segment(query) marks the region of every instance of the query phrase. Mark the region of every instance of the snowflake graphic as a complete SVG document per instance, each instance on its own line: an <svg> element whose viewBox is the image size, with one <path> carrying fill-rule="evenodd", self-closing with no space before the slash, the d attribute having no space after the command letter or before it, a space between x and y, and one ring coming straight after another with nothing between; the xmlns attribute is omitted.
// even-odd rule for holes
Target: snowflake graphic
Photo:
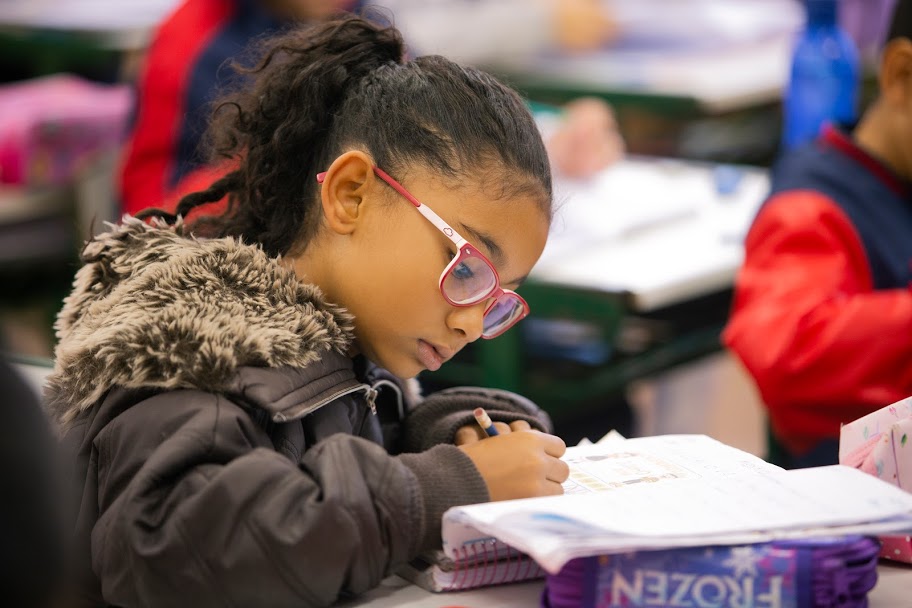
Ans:
<svg viewBox="0 0 912 608"><path fill-rule="evenodd" d="M735 547L731 549L731 556L726 560L722 562L723 565L733 569L734 578L739 579L746 575L753 576L757 576L757 570L756 565L762 558L761 554L756 553L752 547Z"/></svg>

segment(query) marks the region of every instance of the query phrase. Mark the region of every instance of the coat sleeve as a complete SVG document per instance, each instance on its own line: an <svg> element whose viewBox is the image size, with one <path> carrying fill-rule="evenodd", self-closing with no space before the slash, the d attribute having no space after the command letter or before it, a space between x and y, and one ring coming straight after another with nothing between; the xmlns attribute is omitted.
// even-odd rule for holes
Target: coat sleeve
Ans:
<svg viewBox="0 0 912 608"><path fill-rule="evenodd" d="M148 399L120 414L97 438L99 517L91 535L92 564L107 602L123 607L157 605L230 606L328 606L341 596L361 593L377 585L394 567L411 558L434 540L439 544L441 515L447 507L487 498L483 480L461 450L449 445L421 454L393 458L375 443L345 434L332 435L305 452L297 462L273 450L269 439L241 408L221 397L180 390Z"/></svg>
<svg viewBox="0 0 912 608"><path fill-rule="evenodd" d="M829 410L834 420L840 416L837 408L864 405L876 408L912 394L912 293L906 288L874 291L869 266L863 245L848 217L829 199L816 192L798 191L781 194L768 202L753 225L746 243L746 259L738 277L732 315L724 334L724 342L738 355L757 383L765 403L773 413L789 409ZM788 416L801 416L799 411Z"/></svg>
<svg viewBox="0 0 912 608"><path fill-rule="evenodd" d="M477 407L483 407L494 421L507 423L519 420L526 420L532 428L545 432L553 432L553 427L549 415L527 398L505 390L474 387L458 387L444 390L431 394L410 411L403 424L403 447L404 451L419 452L438 444L453 443L457 429L465 425L476 424L472 411Z"/></svg>

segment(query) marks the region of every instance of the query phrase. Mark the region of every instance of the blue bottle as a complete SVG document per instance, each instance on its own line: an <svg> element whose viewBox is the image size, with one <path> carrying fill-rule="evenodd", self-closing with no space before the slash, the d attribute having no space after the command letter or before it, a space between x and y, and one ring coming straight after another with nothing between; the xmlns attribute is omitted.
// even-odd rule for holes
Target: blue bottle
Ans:
<svg viewBox="0 0 912 608"><path fill-rule="evenodd" d="M797 42L793 56L790 79L784 100L784 123L783 142L785 149L792 149L815 138L825 122L851 123L857 120L857 106L860 72L859 56L852 39L837 24L837 0L804 0L807 17L807 23Z"/></svg>

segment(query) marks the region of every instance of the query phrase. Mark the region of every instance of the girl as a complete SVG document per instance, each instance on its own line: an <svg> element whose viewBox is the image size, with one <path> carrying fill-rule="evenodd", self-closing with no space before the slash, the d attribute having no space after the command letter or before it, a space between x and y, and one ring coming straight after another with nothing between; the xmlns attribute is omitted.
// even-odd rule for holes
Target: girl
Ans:
<svg viewBox="0 0 912 608"><path fill-rule="evenodd" d="M271 43L249 86L219 106L212 129L216 151L236 168L205 191L181 200L179 216L228 195L228 212L196 228L196 239L180 218L160 213L147 224L131 218L86 245L83 266L57 323L59 343L49 394L73 460L78 493L76 536L80 594L87 605L321 606L374 587L399 564L440 543L440 517L449 506L558 493L568 474L561 439L548 434L548 418L528 401L505 392L461 389L419 400L398 381L438 367L470 341L500 335L529 311L514 292L543 250L551 214L551 186L547 156L532 119L518 96L489 76L434 56L405 63L399 33L351 16L308 31L291 31ZM482 440L471 413L482 405L499 424L500 436Z"/></svg>

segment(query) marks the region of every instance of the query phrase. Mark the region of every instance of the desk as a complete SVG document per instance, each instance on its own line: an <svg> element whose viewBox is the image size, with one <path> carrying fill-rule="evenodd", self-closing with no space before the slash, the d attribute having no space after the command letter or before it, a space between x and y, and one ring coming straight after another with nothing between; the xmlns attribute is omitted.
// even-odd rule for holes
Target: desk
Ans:
<svg viewBox="0 0 912 608"><path fill-rule="evenodd" d="M148 44L155 27L180 0L130 0L127 4L109 0L13 0L0 3L0 56L8 78L21 79L61 72L76 73L97 80L108 82L131 78L139 54Z"/></svg>
<svg viewBox="0 0 912 608"><path fill-rule="evenodd" d="M557 182L555 200L565 202L557 210L545 252L529 276L532 281L558 287L591 289L623 295L627 306L635 312L647 312L679 303L704 294L730 287L743 260L743 241L752 220L770 187L766 170L743 167L719 167L707 164L672 160L633 158L622 162L588 182ZM719 191L721 182L730 189L725 193Z"/></svg>
<svg viewBox="0 0 912 608"><path fill-rule="evenodd" d="M177 5L178 0L131 0L127 8L123 3L110 0L31 0L27 2L0 2L0 26L4 32L16 32L23 36L40 32L65 34L83 38L103 48L122 51L140 49L147 43L152 30L165 15Z"/></svg>
<svg viewBox="0 0 912 608"><path fill-rule="evenodd" d="M33 391L35 395L39 400L43 399L43 394L45 385L47 378L53 370L53 361L49 359L26 358L24 357L13 356L7 358L14 368Z"/></svg>
<svg viewBox="0 0 912 608"><path fill-rule="evenodd" d="M68 183L64 185L34 189L23 186L0 186L0 271L7 271L12 268L39 265L67 276L67 285L71 281L74 262L82 242L104 229L104 222L116 221L118 212L111 178L118 155L118 150L103 150L92 157Z"/></svg>
<svg viewBox="0 0 912 608"><path fill-rule="evenodd" d="M396 576L384 580L381 586L358 599L337 604L341 608L367 607L372 608L442 608L453 606L468 608L512 608L533 608L539 605L543 584L539 581L447 594L436 594L423 590ZM912 566L882 561L878 567L878 583L869 595L869 608L902 608L912 605Z"/></svg>
<svg viewBox="0 0 912 608"><path fill-rule="evenodd" d="M741 0L732 3L713 0L670 1L666 0L613 0L609 5L618 26L618 38L606 48L590 53L541 56L502 68L502 74L528 98L557 104L586 94L604 98L615 107L620 128L630 151L637 153L769 165L777 151L781 96L788 79L794 38L805 20L800 3L787 0Z"/></svg>
<svg viewBox="0 0 912 608"><path fill-rule="evenodd" d="M602 96L617 104L640 103L661 107L674 113L695 112L707 114L721 114L756 105L777 102L788 77L794 32L784 32L734 47L646 53L641 51L626 52L609 48L604 51L578 57L540 57L526 69L509 72L510 80L533 97L543 95L567 99L585 94Z"/></svg>

